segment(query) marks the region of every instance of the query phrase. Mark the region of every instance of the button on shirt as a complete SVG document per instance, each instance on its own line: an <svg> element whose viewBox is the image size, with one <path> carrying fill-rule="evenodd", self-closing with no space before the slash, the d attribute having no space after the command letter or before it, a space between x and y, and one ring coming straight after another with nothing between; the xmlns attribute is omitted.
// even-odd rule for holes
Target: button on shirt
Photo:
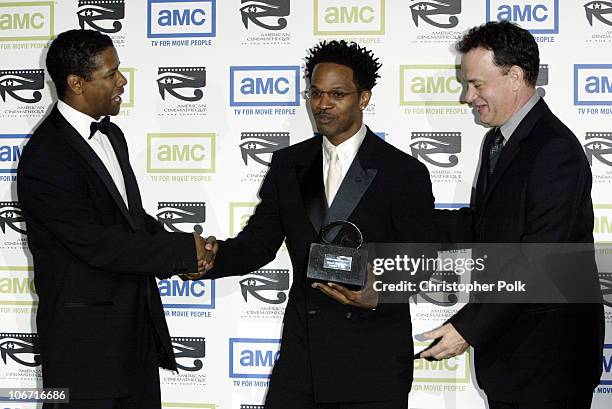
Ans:
<svg viewBox="0 0 612 409"><path fill-rule="evenodd" d="M120 194L127 208L128 206L127 195L123 175L115 152L107 136L98 131L90 138L90 123L95 120L89 116L77 110L60 100L57 105L59 111L69 124L73 126L98 157L105 166Z"/></svg>
<svg viewBox="0 0 612 409"><path fill-rule="evenodd" d="M333 154L335 149L339 158L341 169L342 181L347 173L349 168L353 161L366 135L366 127L363 123L361 127L357 132L357 133L339 145L335 146L325 137L322 138L323 158L323 174L325 189L326 193L328 189L327 182L327 177Z"/></svg>

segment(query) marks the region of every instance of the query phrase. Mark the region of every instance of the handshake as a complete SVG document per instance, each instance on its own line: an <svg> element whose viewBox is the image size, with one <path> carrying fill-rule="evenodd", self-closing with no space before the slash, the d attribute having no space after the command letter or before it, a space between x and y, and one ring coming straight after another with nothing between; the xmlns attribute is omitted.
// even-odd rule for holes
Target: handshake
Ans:
<svg viewBox="0 0 612 409"><path fill-rule="evenodd" d="M214 266L214 262L218 249L218 244L214 236L210 236L205 239L196 233L194 232L193 234L195 242L197 258L197 265L198 269L197 273L186 273L179 276L184 280L195 280L199 279Z"/></svg>

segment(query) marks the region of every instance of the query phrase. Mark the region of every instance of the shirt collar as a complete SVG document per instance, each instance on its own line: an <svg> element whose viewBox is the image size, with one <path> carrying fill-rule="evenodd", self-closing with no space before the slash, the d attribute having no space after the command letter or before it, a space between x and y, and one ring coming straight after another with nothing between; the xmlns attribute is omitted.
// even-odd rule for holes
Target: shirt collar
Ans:
<svg viewBox="0 0 612 409"><path fill-rule="evenodd" d="M69 124L73 126L77 131L84 139L88 140L90 135L90 128L91 122L95 122L96 120L88 115L81 112L77 110L61 100L58 100L57 105L58 110L62 115L67 120Z"/></svg>
<svg viewBox="0 0 612 409"><path fill-rule="evenodd" d="M513 134L518 126L525 117L536 104L539 101L540 97L535 90L530 99L504 124L499 128L505 141L507 142Z"/></svg>
<svg viewBox="0 0 612 409"><path fill-rule="evenodd" d="M363 122L360 129L352 136L340 144L336 146L329 141L327 137L323 137L323 152L327 159L331 159L331 154L335 148L340 158L343 163L352 162L358 151L365 137L367 129Z"/></svg>

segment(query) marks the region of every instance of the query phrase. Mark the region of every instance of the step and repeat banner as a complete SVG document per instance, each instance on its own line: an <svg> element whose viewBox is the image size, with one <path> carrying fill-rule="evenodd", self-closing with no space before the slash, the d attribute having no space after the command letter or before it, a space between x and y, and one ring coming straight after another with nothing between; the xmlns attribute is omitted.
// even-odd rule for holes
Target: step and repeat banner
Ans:
<svg viewBox="0 0 612 409"><path fill-rule="evenodd" d="M476 123L472 110L460 102L463 90L458 74L460 59L452 47L466 29L490 20L511 20L530 30L540 45L541 59L538 90L554 111L577 135L592 167L596 242L612 242L612 1L565 0L107 0L0 1L0 11L0 386L34 387L42 383L35 322L37 298L25 226L16 192L16 171L23 147L57 97L43 64L51 38L70 28L96 29L111 36L118 51L122 71L128 81L120 114L113 119L125 133L146 210L172 232L201 232L221 238L232 237L244 226L258 201L257 191L266 173L272 152L311 137L314 131L304 97L304 57L309 47L324 39L351 39L373 50L383 64L371 103L364 112L365 122L377 135L428 165L438 208L457 208L469 203L485 129ZM180 370L176 373L161 370L164 408L260 409L280 344L281 321L292 281L291 263L284 245L272 263L243 277L210 281L184 282L175 278L158 281ZM417 361L409 408L484 409L483 393L476 387L471 353L440 362ZM450 293L445 299L418 299L411 305L415 334L437 326L460 308ZM612 401L612 298L605 310L608 329L601 384L595 392L593 408L609 408ZM38 405L1 403L2 409L34 408ZM603 271L602 287L612 287L612 271Z"/></svg>

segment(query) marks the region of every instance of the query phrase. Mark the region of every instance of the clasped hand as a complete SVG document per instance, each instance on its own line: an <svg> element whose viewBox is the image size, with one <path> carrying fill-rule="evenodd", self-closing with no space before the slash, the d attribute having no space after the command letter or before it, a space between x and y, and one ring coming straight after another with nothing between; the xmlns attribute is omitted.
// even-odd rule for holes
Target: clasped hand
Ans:
<svg viewBox="0 0 612 409"><path fill-rule="evenodd" d="M193 234L195 242L197 258L197 265L198 269L197 273L188 273L180 275L183 279L194 280L199 279L214 266L214 262L218 249L218 244L214 236L210 236L205 239L196 233L194 232Z"/></svg>

